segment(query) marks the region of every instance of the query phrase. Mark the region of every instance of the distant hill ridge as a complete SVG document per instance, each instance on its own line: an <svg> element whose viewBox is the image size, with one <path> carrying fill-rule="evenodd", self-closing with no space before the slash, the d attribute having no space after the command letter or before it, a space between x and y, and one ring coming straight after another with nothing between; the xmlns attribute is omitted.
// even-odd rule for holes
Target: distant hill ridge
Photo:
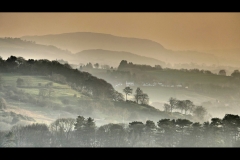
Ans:
<svg viewBox="0 0 240 160"><path fill-rule="evenodd" d="M20 56L26 59L32 58L37 59L50 59L48 60L64 59L64 60L74 64L84 63L85 64L89 62L93 63L106 64L116 67L118 66L122 59L127 59L127 60L137 64L160 65L165 67L165 63L159 60L151 58L140 56L129 52L119 51L114 51L99 49L84 50L73 55L72 52L58 48L52 45L46 45L34 43L33 41L28 41L22 40L18 38L0 38L0 55L2 58L6 58L12 55Z"/></svg>
<svg viewBox="0 0 240 160"><path fill-rule="evenodd" d="M75 53L83 51L83 50L98 49L117 51L121 51L130 52L139 55L157 59L163 61L167 63L194 63L203 64L201 63L210 64L217 64L218 62L217 58L214 55L202 52L192 51L173 51L165 48L160 44L151 40L145 39L133 38L116 36L108 34L101 33L85 32L75 32L73 33L53 34L49 35L37 36L25 36L21 37L21 39L34 41L39 44L52 45L63 49L67 49Z"/></svg>
<svg viewBox="0 0 240 160"><path fill-rule="evenodd" d="M117 67L119 64L123 59L127 59L129 61L137 64L141 64L152 65L152 66L157 65L161 65L162 67L166 67L166 63L162 61L156 59L143 56L140 56L129 52L121 51L113 51L101 49L92 49L88 50L84 50L80 52L76 53L76 59L79 59L79 61L90 61L94 63L107 64L108 64L111 66Z"/></svg>

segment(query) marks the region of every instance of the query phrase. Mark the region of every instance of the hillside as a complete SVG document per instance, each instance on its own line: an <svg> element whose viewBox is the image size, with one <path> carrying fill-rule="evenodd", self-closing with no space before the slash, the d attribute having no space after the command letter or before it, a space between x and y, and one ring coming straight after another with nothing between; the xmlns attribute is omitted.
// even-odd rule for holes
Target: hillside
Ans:
<svg viewBox="0 0 240 160"><path fill-rule="evenodd" d="M126 86L126 82L132 82L135 84L133 86L129 86L135 91L138 86L145 91L149 95L150 99L150 104L155 107L159 109L163 110L163 104L168 102L169 98L172 97L183 100L187 99L193 101L197 105L202 105L207 108L212 115L219 117L223 116L225 112L232 113L240 113L239 107L240 101L239 102L240 89L239 78L230 76L225 76L214 74L207 70L189 69L191 70L183 69L179 70L166 68L157 68L143 65L139 65L133 64L129 62L125 67L118 67L118 70L113 70L93 69L88 71L93 75L105 79L114 86L117 91L121 92ZM134 99L133 94L129 96L132 99Z"/></svg>
<svg viewBox="0 0 240 160"><path fill-rule="evenodd" d="M122 121L128 122L136 120L144 120L149 119L157 121L161 118L175 118L179 117L192 119L192 116L188 115L187 116L176 113L171 115L148 105L142 105L131 102L125 102L121 94L114 90L111 84L88 73L75 70L70 68L69 66L63 65L55 61L39 60L35 60L23 61L16 67L20 60L13 56L6 60L0 60L0 92L1 98L5 98L7 105L6 112L11 112L32 118L37 122L50 123L60 117L67 117L76 118L77 115L82 115L88 117L95 117L97 124L103 124L113 122L124 122Z"/></svg>
<svg viewBox="0 0 240 160"><path fill-rule="evenodd" d="M167 63L192 63L190 62L201 64L203 63L208 64L218 64L218 60L214 55L202 52L192 51L173 51L165 48L160 44L151 40L135 38L123 37L116 36L108 34L99 33L83 32L78 32L74 33L67 33L51 35L35 36L24 36L20 39L34 41L37 43L47 45L53 45L58 47L62 49L67 49L73 52L73 53L80 52L84 50L95 49L99 49L115 51L119 51L130 52L137 55L146 56L157 59L163 61Z"/></svg>

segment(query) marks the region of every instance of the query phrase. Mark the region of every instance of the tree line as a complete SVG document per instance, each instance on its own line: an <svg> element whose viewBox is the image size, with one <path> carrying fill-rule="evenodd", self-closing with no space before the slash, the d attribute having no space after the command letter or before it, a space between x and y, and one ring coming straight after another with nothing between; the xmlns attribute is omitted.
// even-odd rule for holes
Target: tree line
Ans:
<svg viewBox="0 0 240 160"><path fill-rule="evenodd" d="M131 62L127 62L127 60L122 60L119 65L118 68L118 70L131 69L136 68L142 70L179 70L177 69L164 68L160 65L155 65L155 66L140 64L134 64ZM195 73L210 74L215 74L211 72L212 71L206 70L200 70L196 68L192 69L185 69L181 68L183 69L179 69L180 71L187 72ZM238 70L234 70L231 74L231 76L236 78L240 78L240 71ZM219 75L226 76L226 70L224 69L220 69L218 73L216 74Z"/></svg>
<svg viewBox="0 0 240 160"><path fill-rule="evenodd" d="M200 119L204 119L204 117L207 113L206 109L204 107L195 105L192 101L188 100L177 100L176 98L170 97L169 101L168 102L170 103L164 103L164 111L169 112L171 112L172 114L173 109L177 109L181 110L182 115L184 110L185 113L184 113L186 116L188 110L190 112L188 113L193 113L195 115Z"/></svg>
<svg viewBox="0 0 240 160"><path fill-rule="evenodd" d="M127 124L121 123L110 123L99 126L97 126L95 121L92 117L86 118L80 115L76 119L70 118L60 118L48 125L46 124L35 123L24 126L17 125L12 127L10 131L0 131L0 147L240 147L240 141L239 131L240 127L240 118L238 115L226 114L222 119L218 118L213 118L209 121L201 123L197 122L193 122L186 119L161 119L155 123L154 121L148 120L144 123L140 121L133 121Z"/></svg>
<svg viewBox="0 0 240 160"><path fill-rule="evenodd" d="M134 99L137 104L139 104L140 101L140 104L148 104L149 102L149 98L148 94L144 93L140 88L141 87L137 87L136 91L135 89ZM129 87L125 87L123 90L124 94L125 92L126 97L126 101L128 101L127 98L128 95L132 94L133 89L132 88L128 86Z"/></svg>

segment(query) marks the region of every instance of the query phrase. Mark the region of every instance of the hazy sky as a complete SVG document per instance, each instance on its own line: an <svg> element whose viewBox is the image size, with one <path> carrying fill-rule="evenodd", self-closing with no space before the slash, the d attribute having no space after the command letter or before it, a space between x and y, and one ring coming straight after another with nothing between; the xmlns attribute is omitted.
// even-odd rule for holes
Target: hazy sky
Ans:
<svg viewBox="0 0 240 160"><path fill-rule="evenodd" d="M202 12L156 12L133 12L135 13L119 12L92 12L94 13L86 12L87 13L81 12L56 12L52 13L42 12L44 13L28 12L24 13L20 12L13 13L7 12L8 13L0 12L0 37L18 37L28 35L36 35L55 34L71 32L91 32L106 33L119 36L140 38L153 40L163 45L165 48L175 50L194 50L217 49L222 49L239 48L240 40L240 13L228 12L216 12L212 13Z"/></svg>

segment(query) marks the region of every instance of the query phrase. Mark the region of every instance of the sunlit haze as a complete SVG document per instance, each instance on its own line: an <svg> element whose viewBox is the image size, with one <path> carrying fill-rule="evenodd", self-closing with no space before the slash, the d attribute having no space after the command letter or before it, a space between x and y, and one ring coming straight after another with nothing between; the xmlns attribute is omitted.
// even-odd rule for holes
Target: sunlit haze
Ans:
<svg viewBox="0 0 240 160"><path fill-rule="evenodd" d="M0 37L19 37L29 35L37 35L56 34L72 32L90 32L105 33L119 36L139 38L152 40L162 44L165 48L175 50L199 50L226 49L239 48L240 40L240 13L229 13L225 12L221 13L215 12L217 13L179 12L166 13L162 12L150 13L146 12L134 13L110 13L99 12L89 13L80 12L52 13L24 13L19 12L15 13L0 13Z"/></svg>
<svg viewBox="0 0 240 160"><path fill-rule="evenodd" d="M0 12L0 148L7 147L160 147L240 147L240 23L240 13L236 12L130 12L24 12Z"/></svg>

